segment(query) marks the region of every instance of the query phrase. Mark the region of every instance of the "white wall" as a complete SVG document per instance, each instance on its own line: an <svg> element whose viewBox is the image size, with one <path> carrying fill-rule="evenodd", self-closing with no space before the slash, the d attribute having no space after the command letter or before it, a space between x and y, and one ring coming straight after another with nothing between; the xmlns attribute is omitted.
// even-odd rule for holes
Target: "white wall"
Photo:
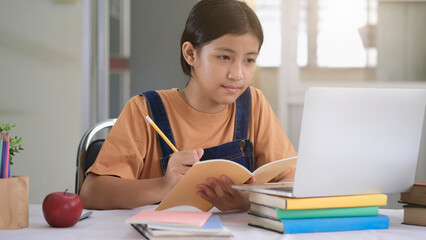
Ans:
<svg viewBox="0 0 426 240"><path fill-rule="evenodd" d="M7 122L16 123L16 127L11 133L22 137L24 150L13 159L14 163L11 169L13 175L24 175L30 177L30 203L41 203L48 193L56 191L64 191L67 187L72 193L74 190L76 151L82 133L81 126L81 80L82 2L78 1L65 2L48 0L29 1L15 0L1 0L0 5L0 122Z"/></svg>
<svg viewBox="0 0 426 240"><path fill-rule="evenodd" d="M377 46L380 50L378 53L377 77L379 81L426 81L426 30L425 26L426 20L426 1L410 2L398 1L394 2L380 1L378 8L378 21Z"/></svg>

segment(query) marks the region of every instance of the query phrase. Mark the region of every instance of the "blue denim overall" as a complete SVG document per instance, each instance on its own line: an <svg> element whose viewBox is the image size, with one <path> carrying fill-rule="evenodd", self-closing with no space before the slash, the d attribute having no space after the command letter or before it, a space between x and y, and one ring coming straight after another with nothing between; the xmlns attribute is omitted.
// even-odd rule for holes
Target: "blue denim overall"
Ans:
<svg viewBox="0 0 426 240"><path fill-rule="evenodd" d="M212 159L225 159L233 161L240 164L245 167L250 171L254 171L254 151L253 144L247 137L250 112L251 100L250 87L248 87L244 93L236 100L235 123L233 141L216 146L204 149L204 153L200 161ZM166 111L160 96L156 91L148 91L141 94L140 95L144 96L148 104L154 121L172 143L176 146L173 134ZM161 137L157 133L157 138L160 144L162 155L160 162L163 175L166 173L167 166L169 158L173 151Z"/></svg>

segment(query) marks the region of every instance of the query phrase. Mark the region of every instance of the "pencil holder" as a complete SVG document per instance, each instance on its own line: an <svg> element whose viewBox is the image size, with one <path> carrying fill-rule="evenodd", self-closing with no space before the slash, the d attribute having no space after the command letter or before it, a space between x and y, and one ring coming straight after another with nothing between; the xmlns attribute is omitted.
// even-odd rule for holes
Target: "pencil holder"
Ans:
<svg viewBox="0 0 426 240"><path fill-rule="evenodd" d="M15 229L24 228L28 227L29 217L29 176L16 176L9 178L0 178L0 229Z"/></svg>

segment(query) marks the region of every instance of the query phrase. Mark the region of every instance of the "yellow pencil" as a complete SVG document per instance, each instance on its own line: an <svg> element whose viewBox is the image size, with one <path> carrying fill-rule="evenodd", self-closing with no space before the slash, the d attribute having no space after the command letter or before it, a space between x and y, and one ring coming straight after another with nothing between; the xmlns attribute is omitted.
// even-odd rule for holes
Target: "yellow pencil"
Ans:
<svg viewBox="0 0 426 240"><path fill-rule="evenodd" d="M170 147L174 152L178 152L177 148L176 148L164 134L152 120L149 116L146 116L146 118L151 125L156 131Z"/></svg>

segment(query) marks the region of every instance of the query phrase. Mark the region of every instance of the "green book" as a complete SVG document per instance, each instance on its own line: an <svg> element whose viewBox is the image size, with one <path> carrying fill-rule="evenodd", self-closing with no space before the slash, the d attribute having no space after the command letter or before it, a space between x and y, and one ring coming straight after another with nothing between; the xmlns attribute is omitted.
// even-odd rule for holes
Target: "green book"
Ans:
<svg viewBox="0 0 426 240"><path fill-rule="evenodd" d="M252 203L251 204L249 212L256 215L265 217L273 219L290 219L313 218L320 218L343 217L371 216L378 216L378 206L360 207L336 208L312 209L294 209L296 210L283 209Z"/></svg>

